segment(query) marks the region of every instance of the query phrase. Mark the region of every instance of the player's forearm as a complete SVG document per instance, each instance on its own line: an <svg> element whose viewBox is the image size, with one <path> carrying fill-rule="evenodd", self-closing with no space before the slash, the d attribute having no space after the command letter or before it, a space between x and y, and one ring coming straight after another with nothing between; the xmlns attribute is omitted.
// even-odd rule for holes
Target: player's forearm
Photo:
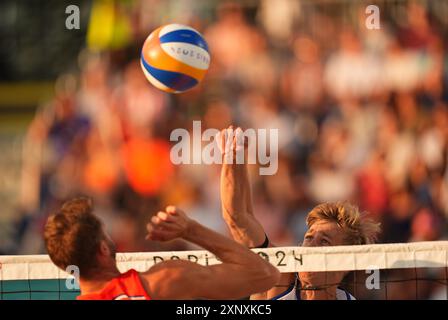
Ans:
<svg viewBox="0 0 448 320"><path fill-rule="evenodd" d="M244 165L230 164L223 164L221 174L221 199L223 211L223 216L226 220L233 221L236 223L243 223L247 218L250 213L247 210L244 179L243 170Z"/></svg>
<svg viewBox="0 0 448 320"><path fill-rule="evenodd" d="M259 245L265 241L265 233L263 228L252 213L252 204L250 187L250 183L248 179L247 168L245 164L223 164L221 175L221 192L222 210L223 217L227 224L233 237L236 241L249 247L254 247Z"/></svg>
<svg viewBox="0 0 448 320"><path fill-rule="evenodd" d="M242 245L193 221L185 239L195 243L215 254L223 263L219 265L212 266L211 270L212 278L218 277L223 280L221 296L214 298L225 298L226 291L233 292L240 292L240 297L249 295L255 292L260 292L273 287L279 280L280 274L276 267ZM226 279L228 274L232 274L232 279ZM207 278L203 276L203 282Z"/></svg>
<svg viewBox="0 0 448 320"><path fill-rule="evenodd" d="M259 265L260 259L255 253L248 251L245 247L226 237L216 232L205 227L194 221L191 221L190 225L184 239L196 244L213 253L223 262L238 264L251 265L255 263Z"/></svg>
<svg viewBox="0 0 448 320"><path fill-rule="evenodd" d="M227 225L229 229L233 239L237 242L247 247L252 248L258 247L264 243L266 235L263 228L258 221L251 217L247 217L246 221L239 220L239 222L235 222L230 218L225 219Z"/></svg>

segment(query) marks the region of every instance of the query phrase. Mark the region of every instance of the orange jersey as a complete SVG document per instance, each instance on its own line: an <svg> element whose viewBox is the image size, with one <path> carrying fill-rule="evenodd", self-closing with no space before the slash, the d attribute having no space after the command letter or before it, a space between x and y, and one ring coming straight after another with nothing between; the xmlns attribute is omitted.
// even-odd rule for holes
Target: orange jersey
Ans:
<svg viewBox="0 0 448 320"><path fill-rule="evenodd" d="M106 284L102 290L96 293L81 294L77 298L77 300L149 300L151 299L144 288L141 282L138 272L134 269L130 269L130 270L113 279Z"/></svg>

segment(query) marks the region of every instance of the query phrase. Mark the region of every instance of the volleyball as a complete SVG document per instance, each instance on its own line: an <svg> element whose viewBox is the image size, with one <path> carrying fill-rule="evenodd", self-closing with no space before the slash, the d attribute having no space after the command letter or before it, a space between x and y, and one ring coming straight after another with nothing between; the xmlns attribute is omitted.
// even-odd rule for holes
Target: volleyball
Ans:
<svg viewBox="0 0 448 320"><path fill-rule="evenodd" d="M157 88L169 93L177 93L184 92L196 86L204 77L210 65L210 56L207 43L202 35L197 31L191 27L179 24L168 24L155 30L148 36L143 45L141 55L141 66L144 73L149 82Z"/></svg>

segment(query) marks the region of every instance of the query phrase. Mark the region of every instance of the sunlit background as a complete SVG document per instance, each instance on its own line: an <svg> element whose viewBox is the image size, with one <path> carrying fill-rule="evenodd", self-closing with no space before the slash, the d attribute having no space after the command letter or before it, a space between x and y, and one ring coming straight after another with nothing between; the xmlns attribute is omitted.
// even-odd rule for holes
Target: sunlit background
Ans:
<svg viewBox="0 0 448 320"><path fill-rule="evenodd" d="M228 232L220 216L219 165L171 165L169 133L176 128L191 129L193 120L202 120L202 129L213 128L221 129L233 124L248 128L278 128L280 136L279 170L274 176L259 176L257 167L251 165L255 213L276 245L293 245L301 241L306 227L305 216L314 205L326 201L351 200L383 224L382 243L447 239L448 197L448 50L448 1L369 1L313 0L217 1L202 0L70 1L80 8L81 30L66 30L65 25L67 2L55 0L1 0L0 6L0 254L43 254L42 229L47 217L65 200L78 194L94 197L97 214L101 216L120 251L179 250L193 248L181 240L163 244L145 241L145 222L166 204L175 204L199 221L223 233ZM192 91L178 95L165 94L151 86L144 77L139 64L140 50L144 40L155 28L167 23L182 23L194 27L205 36L211 51L211 67L204 81ZM380 9L380 30L367 30L365 7L375 3ZM436 294L429 287L426 295Z"/></svg>

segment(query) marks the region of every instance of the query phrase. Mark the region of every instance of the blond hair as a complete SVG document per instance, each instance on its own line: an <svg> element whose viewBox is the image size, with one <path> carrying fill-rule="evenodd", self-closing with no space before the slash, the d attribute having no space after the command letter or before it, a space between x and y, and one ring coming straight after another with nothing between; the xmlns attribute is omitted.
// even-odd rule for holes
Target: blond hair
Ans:
<svg viewBox="0 0 448 320"><path fill-rule="evenodd" d="M367 217L366 214L359 211L358 207L347 202L337 202L333 203L324 203L316 206L310 211L307 217L307 224L310 228L315 222L323 220L336 222L345 234L345 240L346 244L351 245L370 244L375 242L380 231L380 224Z"/></svg>

